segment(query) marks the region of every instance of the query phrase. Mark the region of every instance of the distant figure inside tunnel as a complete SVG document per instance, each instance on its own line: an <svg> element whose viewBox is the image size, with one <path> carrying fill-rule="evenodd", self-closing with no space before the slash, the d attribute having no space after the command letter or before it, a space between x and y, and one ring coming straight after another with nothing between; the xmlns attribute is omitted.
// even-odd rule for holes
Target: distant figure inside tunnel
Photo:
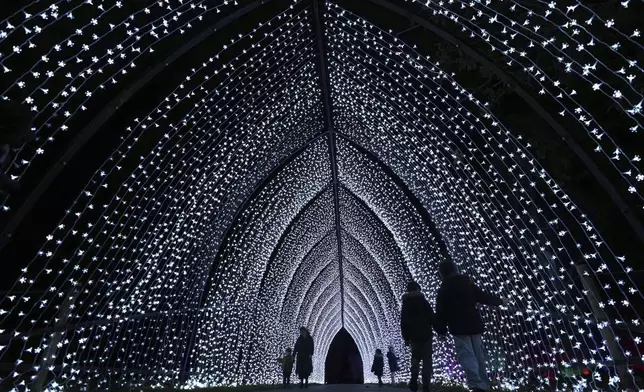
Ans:
<svg viewBox="0 0 644 392"><path fill-rule="evenodd" d="M377 349L374 356L373 363L371 369L372 373L377 376L379 388L383 386L382 377L384 370L384 357L381 350Z"/></svg>
<svg viewBox="0 0 644 392"><path fill-rule="evenodd" d="M482 337L484 330L484 325L476 304L482 304L492 306L499 306L505 303L501 298L483 291L467 276L458 273L456 266L453 262L447 261L439 264L439 273L442 279L442 283L437 295L436 306L436 331L441 335L446 335L448 328L454 339L457 358L465 373L469 388L474 392L486 391L490 389L490 383L487 373L484 347Z"/></svg>
<svg viewBox="0 0 644 392"><path fill-rule="evenodd" d="M418 390L418 379L421 361L423 366L422 379L422 387L424 392L429 392L432 373L432 348L433 334L432 329L434 325L434 313L431 306L424 296L418 283L410 281L407 286L406 292L403 296L401 315L401 330L403 339L406 345L411 347L411 375L409 387L414 392Z"/></svg>
<svg viewBox="0 0 644 392"><path fill-rule="evenodd" d="M325 384L360 384L364 383L363 364L357 345L352 337L346 329L342 328L336 335L330 344L325 363Z"/></svg>
<svg viewBox="0 0 644 392"><path fill-rule="evenodd" d="M313 339L306 327L300 327L300 334L296 342L293 354L296 359L296 373L300 380L300 388L308 388L308 380L313 370L312 358L314 351L314 344Z"/></svg>
<svg viewBox="0 0 644 392"><path fill-rule="evenodd" d="M398 364L398 359L394 351L394 347L390 345L388 349L387 356L388 364L390 371L391 381L391 385L395 385L395 374L400 370Z"/></svg>

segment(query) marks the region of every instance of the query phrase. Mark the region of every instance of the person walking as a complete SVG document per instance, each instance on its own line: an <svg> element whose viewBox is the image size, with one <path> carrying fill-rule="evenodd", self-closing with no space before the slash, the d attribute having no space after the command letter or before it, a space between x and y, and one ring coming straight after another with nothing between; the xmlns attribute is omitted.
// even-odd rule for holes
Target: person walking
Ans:
<svg viewBox="0 0 644 392"><path fill-rule="evenodd" d="M377 376L379 388L383 386L382 377L384 370L384 357L380 349L376 349L371 369L372 373Z"/></svg>
<svg viewBox="0 0 644 392"><path fill-rule="evenodd" d="M402 302L401 319L401 330L403 339L406 345L411 347L411 377L409 386L412 392L418 391L418 379L421 361L423 363L422 382L423 392L429 392L432 373L432 345L433 337L432 328L434 324L434 313L431 306L424 296L418 283L412 281L407 284L406 292L403 296Z"/></svg>
<svg viewBox="0 0 644 392"><path fill-rule="evenodd" d="M392 386L395 385L395 373L400 370L398 364L398 359L394 352L394 348L390 345L388 349L387 356L388 363L390 371L391 381Z"/></svg>
<svg viewBox="0 0 644 392"><path fill-rule="evenodd" d="M490 382L487 374L484 348L482 337L484 330L484 324L476 304L492 306L506 305L506 301L494 295L482 291L469 277L458 273L456 266L453 262L447 261L439 264L439 272L442 282L437 295L436 308L436 330L439 335L447 335L448 329L454 339L457 358L466 375L468 386L474 392L488 391L490 387Z"/></svg>
<svg viewBox="0 0 644 392"><path fill-rule="evenodd" d="M308 331L306 327L300 327L300 335L297 340L295 345L293 354L296 359L296 373L300 380L300 388L308 388L308 381L313 369L312 358L314 351L314 344L313 339Z"/></svg>

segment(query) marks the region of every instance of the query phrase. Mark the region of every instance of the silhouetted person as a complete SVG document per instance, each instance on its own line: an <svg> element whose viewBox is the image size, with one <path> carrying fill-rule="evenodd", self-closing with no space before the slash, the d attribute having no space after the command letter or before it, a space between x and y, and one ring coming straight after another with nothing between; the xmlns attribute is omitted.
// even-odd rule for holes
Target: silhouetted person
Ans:
<svg viewBox="0 0 644 392"><path fill-rule="evenodd" d="M432 373L432 329L434 322L434 313L431 306L424 296L417 282L408 282L407 291L403 296L401 315L401 326L402 336L405 344L411 346L411 378L409 387L414 392L418 390L418 381L420 362L423 361L423 371L422 375L423 391L428 392Z"/></svg>
<svg viewBox="0 0 644 392"><path fill-rule="evenodd" d="M395 355L393 346L389 346L387 354L387 358L390 371L391 380L391 384L394 385L395 383L395 374L398 370L399 372L398 359L396 355Z"/></svg>
<svg viewBox="0 0 644 392"><path fill-rule="evenodd" d="M290 387L290 380L293 368L294 359L292 354L292 350L287 347L282 357L278 359L281 364L283 380L283 384L284 388Z"/></svg>
<svg viewBox="0 0 644 392"><path fill-rule="evenodd" d="M377 376L378 380L378 384L381 388L383 386L382 377L384 370L384 357L381 350L377 349L374 356L373 363L371 369L372 373Z"/></svg>
<svg viewBox="0 0 644 392"><path fill-rule="evenodd" d="M314 344L313 339L305 327L300 327L300 335L296 342L293 354L296 359L296 373L300 380L300 388L308 387L308 379L313 371L312 358L314 351Z"/></svg>
<svg viewBox="0 0 644 392"><path fill-rule="evenodd" d="M464 370L467 378L468 386L474 391L487 391L491 386L487 375L484 348L481 336L484 331L484 325L476 304L496 306L504 304L503 300L496 296L484 292L473 283L469 277L458 274L455 264L451 262L444 262L439 265L439 272L442 279L442 283L437 295L436 310L436 331L441 335L446 335L448 328L454 339L458 361Z"/></svg>

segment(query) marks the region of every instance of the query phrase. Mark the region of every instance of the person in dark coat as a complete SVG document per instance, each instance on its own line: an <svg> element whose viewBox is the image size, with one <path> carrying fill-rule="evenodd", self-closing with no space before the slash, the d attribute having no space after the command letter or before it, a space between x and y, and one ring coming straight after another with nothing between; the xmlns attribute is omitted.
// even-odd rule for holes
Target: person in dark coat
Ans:
<svg viewBox="0 0 644 392"><path fill-rule="evenodd" d="M305 327L300 327L300 335L297 340L295 345L293 354L296 359L296 373L300 380L300 388L308 388L308 381L313 369L312 358L314 351L314 344L313 339Z"/></svg>
<svg viewBox="0 0 644 392"><path fill-rule="evenodd" d="M398 359L394 352L394 350L393 346L389 346L389 348L387 354L387 358L390 371L391 380L391 384L394 385L395 383L395 373L400 370L398 364Z"/></svg>
<svg viewBox="0 0 644 392"><path fill-rule="evenodd" d="M403 339L406 345L411 346L411 377L409 387L414 392L418 390L418 379L421 361L423 364L423 368L422 379L424 392L428 392L432 373L432 346L433 336L432 329L434 322L434 313L431 306L422 293L418 283L412 281L407 284L407 292L403 295L401 315L401 330Z"/></svg>
<svg viewBox="0 0 644 392"><path fill-rule="evenodd" d="M482 291L468 276L458 274L455 263L447 261L439 264L439 272L442 279L442 283L437 295L436 310L436 331L441 335L447 334L448 330L454 338L456 354L459 362L465 372L468 384L472 391L487 391L490 387L490 382L487 375L486 368L484 346L482 340L482 335L484 331L484 325L476 304L499 306L505 304L504 300L494 295Z"/></svg>
<svg viewBox="0 0 644 392"><path fill-rule="evenodd" d="M294 360L291 349L287 347L282 357L277 360L280 362L282 368L283 384L284 388L290 388L290 381L293 368L293 364Z"/></svg>
<svg viewBox="0 0 644 392"><path fill-rule="evenodd" d="M371 372L375 374L378 378L378 384L381 388L383 386L382 377L384 370L384 357L381 350L377 349L374 356L373 363L371 368Z"/></svg>

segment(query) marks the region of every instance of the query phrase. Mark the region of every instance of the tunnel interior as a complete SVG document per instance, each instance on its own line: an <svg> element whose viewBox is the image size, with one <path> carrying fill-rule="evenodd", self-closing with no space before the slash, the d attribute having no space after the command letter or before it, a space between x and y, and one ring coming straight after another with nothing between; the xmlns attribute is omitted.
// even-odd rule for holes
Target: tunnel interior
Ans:
<svg viewBox="0 0 644 392"><path fill-rule="evenodd" d="M400 309L407 282L417 280L432 307L441 283L437 270L442 261L452 261L482 289L509 300L507 307L479 309L487 328L483 335L490 379L509 391L535 384L554 390L642 390L644 301L641 250L644 245L644 175L641 170L643 113L642 2L533 1L245 0L40 1L7 3L0 13L0 259L0 391L189 389L274 383L281 375L277 357L294 344L301 326L310 330L314 343L312 383L372 383L371 362L375 350L392 346L400 361L399 381L408 382L410 354L400 333ZM467 384L450 337L433 340L434 383L449 385Z"/></svg>
<svg viewBox="0 0 644 392"><path fill-rule="evenodd" d="M363 363L358 347L348 331L343 328L336 335L331 342L325 361L325 384L364 384Z"/></svg>

